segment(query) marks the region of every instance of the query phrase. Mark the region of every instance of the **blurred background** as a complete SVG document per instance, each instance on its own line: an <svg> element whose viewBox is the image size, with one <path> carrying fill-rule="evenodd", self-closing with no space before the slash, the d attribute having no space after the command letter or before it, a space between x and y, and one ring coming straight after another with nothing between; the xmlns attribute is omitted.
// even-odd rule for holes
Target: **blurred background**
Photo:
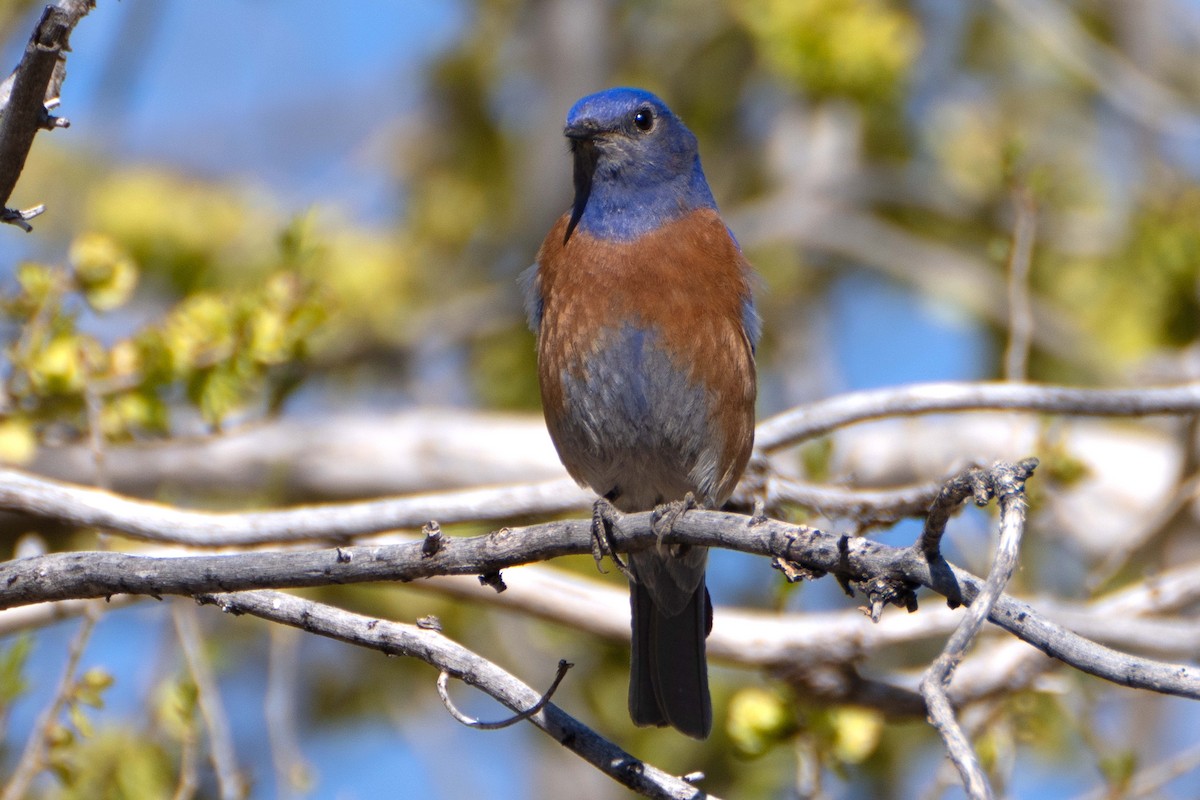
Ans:
<svg viewBox="0 0 1200 800"><path fill-rule="evenodd" d="M654 90L693 128L717 203L761 277L760 418L843 391L934 380L1020 379L1091 386L1136 386L1194 380L1200 371L1200 7L1190 0L909 0L727 0L703 4L633 0L495 0L337 4L299 0L104 0L74 31L60 110L72 127L40 135L9 206L48 205L30 234L0 229L0 285L6 353L0 459L41 472L177 504L229 510L561 476L538 414L533 347L515 281L572 195L563 117L577 97L616 84ZM430 668L202 610L198 615L251 797L620 797L626 794L526 725L491 734L462 729L438 705ZM706 744L630 727L624 709L627 652L624 645L411 587L361 587L312 596L402 622L437 613L452 636L536 686L547 683L560 656L579 662L557 701L630 751L670 771L705 770L708 790L729 797L800 797L813 764L827 797L940 797L941 745L923 721L813 701L752 671L714 665L718 731ZM987 416L936 424L862 426L781 457L779 469L814 480L881 487L941 477L967 460L1038 454L1042 497L1017 589L1082 600L1189 555L1196 524L1187 497L1159 524L1147 524L1194 468L1191 428L1167 424L1079 423ZM197 730L191 681L181 663L169 604L143 601L105 614L81 662L96 689L76 706L40 797L169 797L175 788L181 742ZM1008 698L988 756L1012 797L1063 798L1108 785L1117 798L1136 768L1200 740L1200 712L1184 701L1130 696L1069 673L1054 692L1029 688ZM55 685L76 622L61 622L0 640L3 763L12 765ZM835 584L784 588L765 563L716 553L710 583L716 603L792 611L853 609ZM268 740L268 679L281 662L297 665L286 697L297 759L277 769ZM978 572L988 565L990 515L972 511L954 523L952 557ZM0 1L3 64L16 65L40 11L38 3ZM96 534L4 520L5 535L55 549L95 547ZM774 718L748 735L730 711L749 686ZM1158 796L1196 797L1200 776L1187 771ZM1027 270L1010 270L1019 223L1032 247ZM920 669L937 644L877 666ZM855 523L792 507L792 516L853 529ZM912 521L876 535L906 544L919 528ZM588 558L564 568L600 580ZM218 796L205 766L197 796ZM481 701L475 713L493 719L505 712Z"/></svg>

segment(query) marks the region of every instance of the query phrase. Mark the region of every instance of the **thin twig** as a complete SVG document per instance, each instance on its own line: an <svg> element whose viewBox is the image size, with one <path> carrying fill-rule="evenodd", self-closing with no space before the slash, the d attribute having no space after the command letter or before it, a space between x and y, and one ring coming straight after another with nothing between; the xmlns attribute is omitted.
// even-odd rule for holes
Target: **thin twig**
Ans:
<svg viewBox="0 0 1200 800"><path fill-rule="evenodd" d="M1013 203L1016 217L1008 267L1008 289L1009 311L1008 341L1004 357L1004 378L1010 381L1022 381L1026 379L1028 362L1034 331L1034 319L1030 299L1030 287L1029 278L1036 227L1036 207L1033 193L1026 187L1019 187L1013 191Z"/></svg>
<svg viewBox="0 0 1200 800"><path fill-rule="evenodd" d="M196 599L203 604L214 604L230 613L252 615L354 645L374 649L390 655L401 655L417 658L483 691L517 712L538 702L541 694L497 666L434 630L367 617L279 592L255 591L229 594L202 595ZM550 702L527 720L560 744L621 784L648 797L670 800L718 800L684 781L630 755Z"/></svg>
<svg viewBox="0 0 1200 800"><path fill-rule="evenodd" d="M197 743L194 726L190 723L184 726L181 739L180 772L172 800L190 800L196 793L198 786Z"/></svg>
<svg viewBox="0 0 1200 800"><path fill-rule="evenodd" d="M277 795L280 799L294 796L297 789L307 784L310 770L303 757L296 735L299 729L295 717L295 705L298 698L297 681L300 663L298 656L300 634L293 629L282 626L270 626L267 677L264 707L273 766L276 774Z"/></svg>
<svg viewBox="0 0 1200 800"><path fill-rule="evenodd" d="M872 523L885 523L924 513L943 486L939 481L890 489L860 489L815 483L774 476L766 480L765 507L774 508L787 504L809 508L826 517L849 517L861 522Z"/></svg>
<svg viewBox="0 0 1200 800"><path fill-rule="evenodd" d="M574 665L564 659L559 661L555 677L551 685L535 704L529 708L503 720L491 722L480 721L465 714L457 708L450 697L448 685L451 675L446 669L440 673L437 682L437 688L439 696L447 710L455 720L468 727L481 730L497 730L509 727L528 719L541 710L550 700L569 669Z"/></svg>
<svg viewBox="0 0 1200 800"><path fill-rule="evenodd" d="M105 441L102 418L103 410L103 400L95 391L92 377L90 373L84 387L84 396L89 448L93 467L93 483L96 488L104 490L111 489L106 468ZM91 364L85 365L90 372Z"/></svg>
<svg viewBox="0 0 1200 800"><path fill-rule="evenodd" d="M968 796L975 800L986 800L993 796L986 777L966 737L957 721L947 694L947 687L955 669L1000 598L1017 565L1025 515L1024 484L1032 469L1023 463L1018 465L996 464L989 472L991 486L1000 507L1000 536L996 554L986 582L972 601L963 620L948 641L943 651L927 670L921 682L920 689L928 704L930 720L944 740L951 758L958 769ZM927 545L922 545L921 552L928 554Z"/></svg>
<svg viewBox="0 0 1200 800"><path fill-rule="evenodd" d="M222 800L240 800L248 795L248 787L237 766L229 725L215 680L202 650L202 640L195 616L195 608L190 604L179 602L172 604L172 616L185 661L197 691L197 702L207 729L210 747L210 755L216 774L219 793Z"/></svg>
<svg viewBox="0 0 1200 800"><path fill-rule="evenodd" d="M988 471L978 468L972 468L945 483L933 501L928 511L922 531L916 543L916 548L930 561L936 560L940 555L940 543L950 517L967 497L973 497L977 506L985 506L991 499L993 490Z"/></svg>
<svg viewBox="0 0 1200 800"><path fill-rule="evenodd" d="M1195 745L1177 753L1162 761L1137 772L1123 789L1120 797L1131 800L1152 795L1160 791L1168 783L1200 768L1200 745ZM1114 797L1114 786L1103 786L1078 797L1078 800L1103 800Z"/></svg>
<svg viewBox="0 0 1200 800"><path fill-rule="evenodd" d="M91 602L69 646L64 670L50 703L43 711L36 722L9 781L0 795L0 800L21 800L28 796L28 787L45 766L45 754L51 729L57 722L60 714L75 686L76 674L82 657L100 616L100 604Z"/></svg>

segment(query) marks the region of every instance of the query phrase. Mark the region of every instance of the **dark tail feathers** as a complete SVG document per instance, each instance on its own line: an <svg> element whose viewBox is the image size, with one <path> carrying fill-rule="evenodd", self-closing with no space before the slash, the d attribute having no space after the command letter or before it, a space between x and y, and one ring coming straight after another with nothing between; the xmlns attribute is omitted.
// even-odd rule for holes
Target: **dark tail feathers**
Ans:
<svg viewBox="0 0 1200 800"><path fill-rule="evenodd" d="M712 625L712 606L702 579L691 599L678 616L669 617L659 612L645 586L631 582L632 652L629 699L629 712L634 723L641 726L670 726L695 739L706 739L712 729L712 711L707 674L705 640Z"/></svg>

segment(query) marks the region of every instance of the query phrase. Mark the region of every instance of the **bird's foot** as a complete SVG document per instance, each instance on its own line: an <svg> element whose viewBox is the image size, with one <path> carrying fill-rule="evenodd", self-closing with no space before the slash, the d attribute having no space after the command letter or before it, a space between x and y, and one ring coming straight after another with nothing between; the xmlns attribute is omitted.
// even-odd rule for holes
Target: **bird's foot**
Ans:
<svg viewBox="0 0 1200 800"><path fill-rule="evenodd" d="M677 520L687 511L699 507L693 492L688 492L683 499L661 504L654 509L651 516L651 527L656 535L658 549L663 551L663 540L672 530Z"/></svg>
<svg viewBox="0 0 1200 800"><path fill-rule="evenodd" d="M602 561L605 556L609 557L620 572L632 581L632 574L627 564L617 552L611 531L620 529L619 520L622 515L607 499L602 497L597 499L593 506L591 531L592 535L592 555L596 562L598 570L603 573Z"/></svg>

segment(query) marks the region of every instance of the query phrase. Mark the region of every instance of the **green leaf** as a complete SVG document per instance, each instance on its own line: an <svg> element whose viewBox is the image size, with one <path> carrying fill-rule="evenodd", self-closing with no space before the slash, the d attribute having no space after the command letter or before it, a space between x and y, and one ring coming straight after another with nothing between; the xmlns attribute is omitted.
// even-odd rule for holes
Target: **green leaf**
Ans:
<svg viewBox="0 0 1200 800"><path fill-rule="evenodd" d="M0 654L0 703L7 704L25 693L28 688L28 683L23 674L32 649L33 637L27 633L22 633L15 638L10 646L6 647Z"/></svg>

